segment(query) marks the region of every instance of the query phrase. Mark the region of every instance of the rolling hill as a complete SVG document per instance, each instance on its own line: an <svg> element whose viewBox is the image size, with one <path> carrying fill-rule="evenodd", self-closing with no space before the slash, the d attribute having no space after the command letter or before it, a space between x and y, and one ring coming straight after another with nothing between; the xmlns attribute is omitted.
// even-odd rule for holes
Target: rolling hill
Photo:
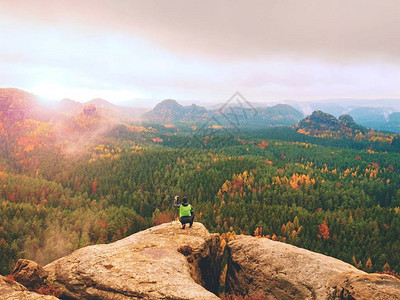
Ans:
<svg viewBox="0 0 400 300"><path fill-rule="evenodd" d="M282 125L291 126L300 121L303 116L300 112L289 105L284 104L280 104L269 107L260 107L253 109L245 108L238 105L232 105L221 110L221 108L208 110L203 107L193 104L190 106L184 106L180 104L175 100L168 99L161 102L154 107L154 109L142 115L142 119L150 122L165 123L180 123L184 122L195 123L208 122L228 127L233 126L241 126L254 128L258 128L267 126Z"/></svg>
<svg viewBox="0 0 400 300"><path fill-rule="evenodd" d="M157 104L154 109L142 115L142 119L149 121L164 123L194 122L205 121L209 116L208 111L203 107L193 104L190 106L184 106L180 104L175 100L167 99Z"/></svg>

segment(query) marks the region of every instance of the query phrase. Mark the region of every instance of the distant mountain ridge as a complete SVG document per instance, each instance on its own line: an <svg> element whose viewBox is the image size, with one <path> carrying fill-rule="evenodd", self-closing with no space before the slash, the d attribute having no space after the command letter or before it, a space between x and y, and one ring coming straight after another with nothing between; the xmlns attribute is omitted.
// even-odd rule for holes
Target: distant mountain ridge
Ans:
<svg viewBox="0 0 400 300"><path fill-rule="evenodd" d="M180 105L176 100L168 99L159 103L150 111L142 115L142 119L150 122L167 123L172 123L191 122L193 123L210 121L216 125L229 126L237 126L256 127L280 125L292 126L302 119L303 114L289 105L285 104L280 104L269 107L259 107L252 109L238 105L231 105L223 108L223 112L220 108L207 110L206 108L193 104L189 106Z"/></svg>
<svg viewBox="0 0 400 300"><path fill-rule="evenodd" d="M212 121L217 125L228 126L243 126L253 128L262 128L266 126L292 126L296 124L306 115L319 110L331 114L337 118L341 115L346 114L350 115L359 125L376 130L400 133L400 99L397 104L396 99L363 100L359 99L329 99L317 102L299 102L288 100L269 106L271 102L257 103L253 104L255 112L249 111L237 104L226 107L226 112L222 115L220 111L222 104L206 108L197 104L187 105L182 105L175 100L169 99L160 102L150 111L143 107L121 106L100 98L96 98L83 103L68 99L63 99L59 101L47 102L34 94L15 88L0 88L0 111L3 115L12 114L13 119L30 118L46 122L63 120L68 117L78 114L89 104L94 104L100 115L114 122L131 123L143 121L162 123L178 123L182 122L201 123Z"/></svg>
<svg viewBox="0 0 400 300"><path fill-rule="evenodd" d="M86 106L90 104L95 105L98 112L107 119L117 122L134 122L138 121L140 115L144 113L147 110L143 108L128 107L116 105L106 100L100 98L96 98L83 103L66 98L59 101L47 102L35 95L19 89L13 88L0 88L0 111L3 116L12 114L12 118L20 119L29 118L44 122L64 120L67 117L73 116L81 113Z"/></svg>
<svg viewBox="0 0 400 300"><path fill-rule="evenodd" d="M113 104L106 100L99 98L93 99L84 103L78 102L70 99L64 98L56 105L58 110L65 114L70 115L74 115L82 111L84 107L91 104L95 105L100 114L105 117L114 121L127 122L133 122L137 121L142 113L147 110L143 108L138 108L121 106Z"/></svg>
<svg viewBox="0 0 400 300"><path fill-rule="evenodd" d="M270 125L286 125L290 126L296 123L304 117L302 113L293 107L287 104L279 104L269 107L258 108L257 110L259 114L259 118L260 120L256 117L254 121L263 121L263 119L265 123L268 119Z"/></svg>
<svg viewBox="0 0 400 300"><path fill-rule="evenodd" d="M180 104L175 100L167 99L157 104L154 109L142 115L142 119L150 121L165 123L174 123L186 121L202 121L206 120L209 116L208 111L203 107L193 104L190 106L184 106Z"/></svg>
<svg viewBox="0 0 400 300"><path fill-rule="evenodd" d="M36 96L32 94L22 90L14 88L0 88L0 113L2 118L6 118L7 122L11 122L22 121L29 116L33 109L37 104L38 100Z"/></svg>

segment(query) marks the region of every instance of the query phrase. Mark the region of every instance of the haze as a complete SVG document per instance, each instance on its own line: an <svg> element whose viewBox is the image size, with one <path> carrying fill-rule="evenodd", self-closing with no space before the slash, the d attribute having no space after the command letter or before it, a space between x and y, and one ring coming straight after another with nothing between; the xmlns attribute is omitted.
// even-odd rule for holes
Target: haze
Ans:
<svg viewBox="0 0 400 300"><path fill-rule="evenodd" d="M160 99L195 100L209 103L225 101L237 90L254 102L290 99L301 101L312 101L329 98L400 98L398 83L400 79L400 17L400 2L359 0L343 1L186 1L147 1L86 0L82 1L40 0L30 1L0 0L0 86L20 88L49 99L70 98L81 102L100 97L116 104L133 99Z"/></svg>

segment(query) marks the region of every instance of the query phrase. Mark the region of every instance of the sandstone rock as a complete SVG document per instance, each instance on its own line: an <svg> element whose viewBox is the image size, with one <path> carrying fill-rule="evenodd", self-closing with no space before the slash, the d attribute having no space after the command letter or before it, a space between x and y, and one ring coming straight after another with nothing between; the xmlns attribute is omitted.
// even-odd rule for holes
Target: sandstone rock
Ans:
<svg viewBox="0 0 400 300"><path fill-rule="evenodd" d="M256 238L248 236L239 236L234 240L228 243L228 250L230 255L226 283L227 292L232 293L251 296L265 295L272 299L282 300L287 299L332 299L400 299L400 281L392 276L373 274L368 274L348 264L334 258L303 249L287 244L270 240L265 238Z"/></svg>
<svg viewBox="0 0 400 300"><path fill-rule="evenodd" d="M19 259L16 264L12 273L12 274L16 281L20 283L29 289L34 289L44 285L44 282L47 276L46 271L37 263L33 261L25 259Z"/></svg>
<svg viewBox="0 0 400 300"><path fill-rule="evenodd" d="M96 110L97 110L95 105L93 104L89 104L85 106L83 110L83 114L87 116L94 116L96 114Z"/></svg>
<svg viewBox="0 0 400 300"><path fill-rule="evenodd" d="M28 291L26 287L17 282L8 280L4 277L0 275L0 299L15 300L55 300L59 298L51 296L46 295L42 295L32 292Z"/></svg>
<svg viewBox="0 0 400 300"><path fill-rule="evenodd" d="M160 225L132 235L126 238L110 244L89 246L78 250L44 267L49 274L48 279L51 285L62 290L62 297L77 299L195 299L219 299L215 295L203 287L213 290L218 288L219 263L215 261L218 239L218 235L211 235L201 223L194 223L193 228L181 229L178 221Z"/></svg>
<svg viewBox="0 0 400 300"><path fill-rule="evenodd" d="M368 273L361 274L353 272L343 272L330 281L331 291L328 300L335 300L368 299L373 299L396 300L400 299L400 281L392 276L381 274L366 274Z"/></svg>

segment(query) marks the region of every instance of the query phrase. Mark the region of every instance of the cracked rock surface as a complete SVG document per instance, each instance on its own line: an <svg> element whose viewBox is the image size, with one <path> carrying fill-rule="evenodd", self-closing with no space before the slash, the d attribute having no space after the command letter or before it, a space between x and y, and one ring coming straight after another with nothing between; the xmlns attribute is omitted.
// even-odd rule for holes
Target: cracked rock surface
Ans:
<svg viewBox="0 0 400 300"><path fill-rule="evenodd" d="M172 222L150 228L113 243L88 246L77 250L69 255L48 264L44 268L48 273L48 279L54 287L62 290L62 297L76 299L172 299L219 299L216 295L206 289L212 290L218 287L218 278L213 278L213 274L219 275L218 270L212 271L219 266L215 261L218 241L217 235L211 235L201 223L194 223L193 228L180 229L180 223Z"/></svg>
<svg viewBox="0 0 400 300"><path fill-rule="evenodd" d="M8 280L4 277L0 275L0 299L15 300L19 300L23 299L28 300L57 300L58 298L52 296L46 295L42 295L32 292L28 291L28 289L21 284L17 282Z"/></svg>
<svg viewBox="0 0 400 300"><path fill-rule="evenodd" d="M261 295L266 296L270 299L296 299L300 300L309 299L325 299L330 300L349 299L380 299L389 300L400 299L400 280L388 275L374 274L369 274L362 271L349 264L329 256L323 255L287 244L263 238L256 238L248 236L237 236L235 240L228 243L229 257L227 279L227 292L255 297Z"/></svg>

